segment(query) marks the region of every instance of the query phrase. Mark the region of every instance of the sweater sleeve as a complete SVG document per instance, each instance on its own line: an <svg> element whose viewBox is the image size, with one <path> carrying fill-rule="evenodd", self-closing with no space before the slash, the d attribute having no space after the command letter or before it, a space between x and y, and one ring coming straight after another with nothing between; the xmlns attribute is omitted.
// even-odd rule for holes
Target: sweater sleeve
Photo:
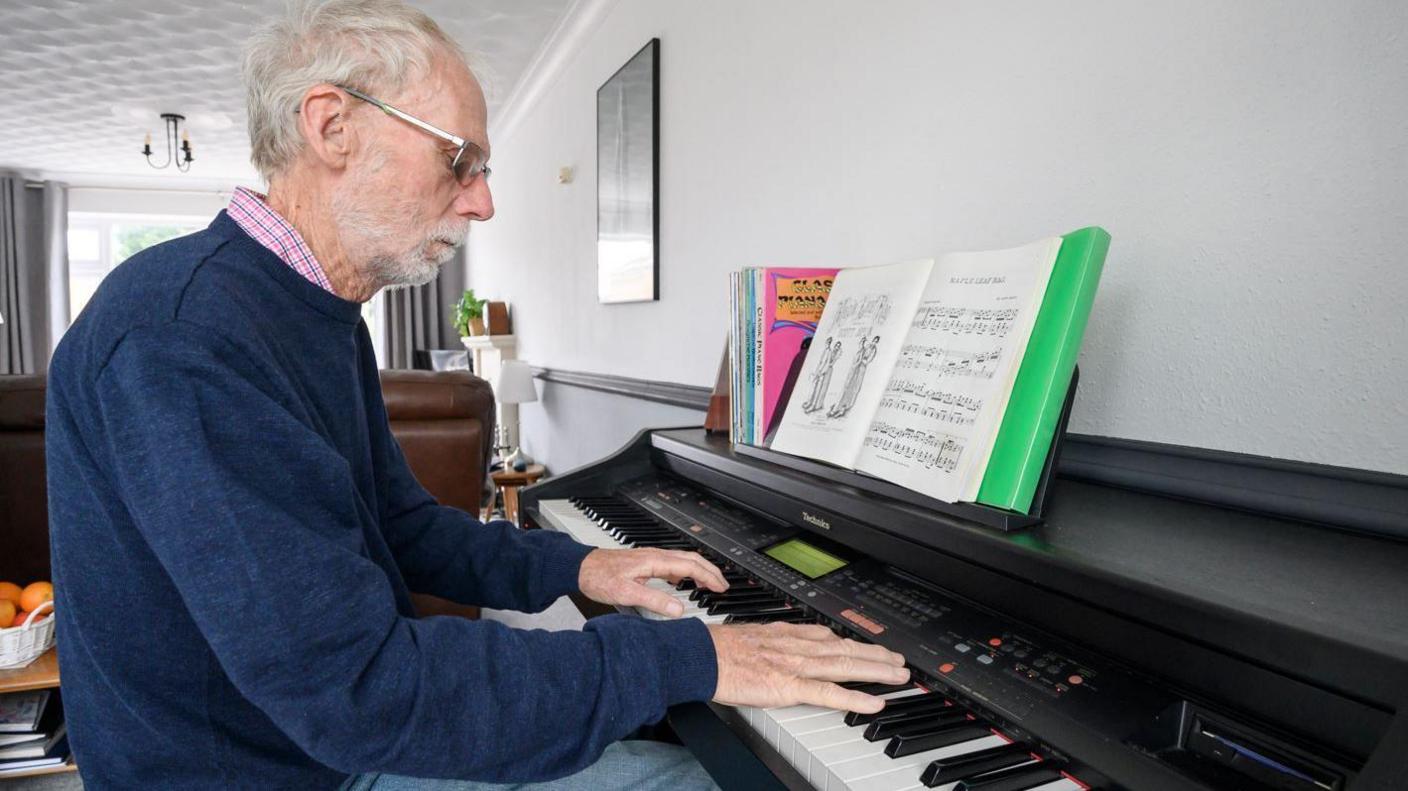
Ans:
<svg viewBox="0 0 1408 791"><path fill-rule="evenodd" d="M387 504L383 528L386 540L409 587L416 592L427 593L465 604L538 613L562 595L576 592L581 562L592 549L557 531L521 530L505 520L483 524L459 509L442 506L417 482L387 425L381 427L386 454Z"/></svg>
<svg viewBox="0 0 1408 791"><path fill-rule="evenodd" d="M397 614L391 580L369 556L362 528L369 516L345 460L297 415L297 401L283 396L243 351L202 328L172 324L132 331L120 342L94 383L105 451L112 485L231 683L312 758L337 770L522 783L565 776L593 762L605 747L642 724L660 719L669 704L712 697L717 673L708 629L695 620L659 623L618 616L595 619L582 632L519 631L495 623L454 618L408 619Z"/></svg>

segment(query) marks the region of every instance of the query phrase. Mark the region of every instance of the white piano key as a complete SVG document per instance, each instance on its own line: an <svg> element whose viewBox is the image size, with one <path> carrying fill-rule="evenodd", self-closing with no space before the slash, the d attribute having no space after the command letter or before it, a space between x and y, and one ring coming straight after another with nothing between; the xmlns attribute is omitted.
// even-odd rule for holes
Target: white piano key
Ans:
<svg viewBox="0 0 1408 791"><path fill-rule="evenodd" d="M784 734L784 724L831 714L833 710L822 707L804 704L790 707L773 708L765 710L764 727L764 738L775 747L779 746L779 740Z"/></svg>
<svg viewBox="0 0 1408 791"><path fill-rule="evenodd" d="M807 753L807 766L803 767L799 759L792 764L806 776L808 781L817 788L826 788L827 764L823 753L830 752L838 754L846 750L853 753L873 746L879 743L881 752L884 752L884 742L866 742L865 734L866 728L862 725L845 725L845 715L841 714L842 729L827 729L801 736L794 754L800 749ZM879 696L885 700L892 701L928 693L917 686L906 689Z"/></svg>
<svg viewBox="0 0 1408 791"><path fill-rule="evenodd" d="M756 730L758 727L758 718L761 716L763 709L751 706L740 706L736 708L744 718L744 721Z"/></svg>
<svg viewBox="0 0 1408 791"><path fill-rule="evenodd" d="M806 709L805 713L801 711L794 712L795 716L785 719L780 714L773 717L773 721L777 724L778 732L776 739L772 741L778 752L790 761L796 738L799 734L818 729L833 728L843 724L844 714L835 710L812 706L792 708L797 710Z"/></svg>
<svg viewBox="0 0 1408 791"><path fill-rule="evenodd" d="M924 767L902 769L894 773L885 773L856 781L848 786L848 791L908 791L925 788L920 780ZM935 787L934 791L952 791L958 783L949 783Z"/></svg>
<svg viewBox="0 0 1408 791"><path fill-rule="evenodd" d="M1027 791L1079 791L1083 788L1080 784L1068 778L1062 778L1030 789Z"/></svg>

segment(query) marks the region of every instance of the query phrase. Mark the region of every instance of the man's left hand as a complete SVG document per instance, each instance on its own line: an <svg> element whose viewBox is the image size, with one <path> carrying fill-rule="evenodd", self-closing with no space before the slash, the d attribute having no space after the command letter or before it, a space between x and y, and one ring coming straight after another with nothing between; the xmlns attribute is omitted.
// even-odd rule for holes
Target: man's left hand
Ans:
<svg viewBox="0 0 1408 791"><path fill-rule="evenodd" d="M579 572L579 588L583 595L601 604L641 607L669 617L679 617L684 613L681 603L667 593L645 586L648 579L659 578L675 583L685 578L692 578L697 585L715 591L725 591L729 586L719 569L697 553L649 548L636 549L595 549L583 559Z"/></svg>

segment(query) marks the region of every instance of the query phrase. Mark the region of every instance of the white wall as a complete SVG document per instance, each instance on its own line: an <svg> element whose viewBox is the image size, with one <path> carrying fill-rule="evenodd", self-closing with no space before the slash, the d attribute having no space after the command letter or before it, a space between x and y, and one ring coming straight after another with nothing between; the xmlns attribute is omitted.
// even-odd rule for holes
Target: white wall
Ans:
<svg viewBox="0 0 1408 791"><path fill-rule="evenodd" d="M1408 473L1408 266L1408 5L1397 0L1310 2L1043 3L621 0L506 138L492 141L497 217L471 234L471 283L481 295L511 300L521 356L537 365L711 385L726 331L726 272L748 265L851 265L1016 244L1090 224L1106 226L1114 240L1081 361L1083 379L1072 430ZM603 307L595 289L595 90L651 36L662 38L661 301ZM558 186L557 170L575 166L576 182Z"/></svg>

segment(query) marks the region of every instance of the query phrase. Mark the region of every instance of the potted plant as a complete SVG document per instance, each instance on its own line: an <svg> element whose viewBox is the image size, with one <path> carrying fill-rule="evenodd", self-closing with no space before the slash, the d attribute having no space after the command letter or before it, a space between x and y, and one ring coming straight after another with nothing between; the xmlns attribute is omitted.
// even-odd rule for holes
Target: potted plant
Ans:
<svg viewBox="0 0 1408 791"><path fill-rule="evenodd" d="M477 299L473 289L466 289L455 307L454 325L462 337L467 336L482 336L486 334L484 323L484 307L487 300Z"/></svg>

